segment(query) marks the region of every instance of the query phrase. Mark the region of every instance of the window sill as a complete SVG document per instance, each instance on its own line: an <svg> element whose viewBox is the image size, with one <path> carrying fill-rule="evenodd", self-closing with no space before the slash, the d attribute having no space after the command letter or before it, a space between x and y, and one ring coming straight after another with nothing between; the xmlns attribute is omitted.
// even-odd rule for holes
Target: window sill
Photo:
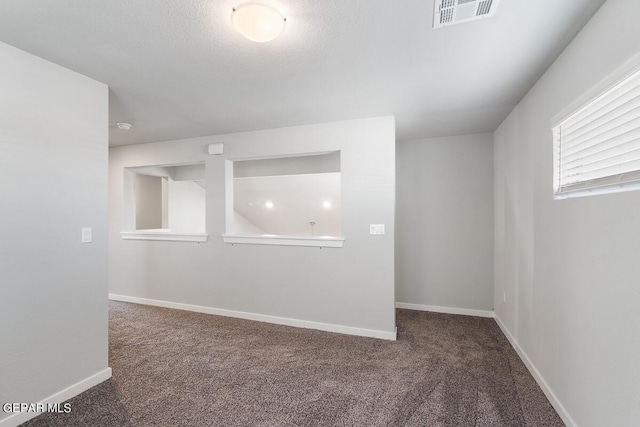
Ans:
<svg viewBox="0 0 640 427"><path fill-rule="evenodd" d="M173 233L169 230L141 230L139 231L124 231L120 233L123 240L142 240L165 241L197 242L206 242L208 238L208 234L202 233Z"/></svg>
<svg viewBox="0 0 640 427"><path fill-rule="evenodd" d="M291 236L261 235L222 235L223 243L238 244L275 245L286 246L326 247L337 248L343 247L345 237L313 237Z"/></svg>
<svg viewBox="0 0 640 427"><path fill-rule="evenodd" d="M586 186L561 192L556 192L554 195L554 200L558 200L604 194L611 193L628 192L626 191L640 190L640 179L624 182L619 182L610 184Z"/></svg>

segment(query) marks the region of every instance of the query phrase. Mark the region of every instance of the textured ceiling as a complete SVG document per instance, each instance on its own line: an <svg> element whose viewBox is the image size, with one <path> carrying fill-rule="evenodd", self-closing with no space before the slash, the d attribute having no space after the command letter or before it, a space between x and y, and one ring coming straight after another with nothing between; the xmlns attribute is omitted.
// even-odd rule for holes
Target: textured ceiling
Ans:
<svg viewBox="0 0 640 427"><path fill-rule="evenodd" d="M287 26L281 37L267 44L256 44L245 39L230 27L230 10L241 0L104 0L2 0L0 7L0 40L110 85L110 134L111 146L385 115L396 116L398 140L493 131L605 0L502 0L493 18L437 29L432 28L433 0L271 0L287 17ZM112 126L120 121L133 123L133 129L125 133Z"/></svg>

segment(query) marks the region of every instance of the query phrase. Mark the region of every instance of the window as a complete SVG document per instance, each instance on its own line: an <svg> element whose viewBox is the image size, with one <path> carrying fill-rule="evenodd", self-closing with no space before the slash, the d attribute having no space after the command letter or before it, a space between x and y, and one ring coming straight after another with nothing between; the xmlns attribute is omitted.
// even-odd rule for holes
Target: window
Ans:
<svg viewBox="0 0 640 427"><path fill-rule="evenodd" d="M205 226L205 164L190 164L186 165L155 166L127 168L125 172L125 193L130 196L125 197L125 229L122 233L123 239L148 240L206 241ZM134 206L126 205L129 199Z"/></svg>
<svg viewBox="0 0 640 427"><path fill-rule="evenodd" d="M341 232L341 193L340 152L266 159L237 160L233 162L233 201L228 208L228 231L224 241L232 243L275 244L301 246L341 246L344 239L340 238Z"/></svg>
<svg viewBox="0 0 640 427"><path fill-rule="evenodd" d="M603 93L553 128L555 166L554 171L555 195L560 196L567 196L573 193L587 193L597 191L617 191L623 188L640 187L640 129L640 69Z"/></svg>

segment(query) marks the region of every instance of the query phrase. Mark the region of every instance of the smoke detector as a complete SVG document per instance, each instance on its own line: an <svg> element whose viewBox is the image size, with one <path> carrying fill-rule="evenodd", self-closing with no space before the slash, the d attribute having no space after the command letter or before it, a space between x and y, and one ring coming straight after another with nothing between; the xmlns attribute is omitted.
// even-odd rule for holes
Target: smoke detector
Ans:
<svg viewBox="0 0 640 427"><path fill-rule="evenodd" d="M434 19L434 28L442 27L470 21L494 16L499 0L435 0Z"/></svg>

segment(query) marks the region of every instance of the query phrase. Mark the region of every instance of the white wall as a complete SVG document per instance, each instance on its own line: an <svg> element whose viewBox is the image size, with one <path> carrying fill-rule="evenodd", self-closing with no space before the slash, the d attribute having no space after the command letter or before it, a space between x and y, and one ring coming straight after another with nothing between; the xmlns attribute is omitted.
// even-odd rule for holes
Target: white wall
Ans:
<svg viewBox="0 0 640 427"><path fill-rule="evenodd" d="M205 229L206 204L205 189L197 183L192 181L175 181L169 178L168 183L168 215L169 227L173 232L184 233L203 233Z"/></svg>
<svg viewBox="0 0 640 427"><path fill-rule="evenodd" d="M427 306L431 309L446 308L489 311L493 308L493 141L491 133L475 135L409 141L397 143L396 298L399 303Z"/></svg>
<svg viewBox="0 0 640 427"><path fill-rule="evenodd" d="M234 210L234 232L237 234L243 234L247 235L252 234L267 234L265 231Z"/></svg>
<svg viewBox="0 0 640 427"><path fill-rule="evenodd" d="M495 133L495 200L496 222L495 304L497 317L534 369L567 424L583 426L637 426L640 420L640 216L640 191L558 200L552 198L553 153L551 126L554 119L634 56L640 53L640 2L633 0L608 0Z"/></svg>
<svg viewBox="0 0 640 427"><path fill-rule="evenodd" d="M107 204L108 88L102 84L0 42L0 187L0 380L0 402L41 402L53 395L52 401L61 401L109 377L107 326ZM29 417L12 417L0 410L0 425L15 425ZM93 243L81 244L82 227L93 227ZM74 384L75 388L59 393Z"/></svg>
<svg viewBox="0 0 640 427"><path fill-rule="evenodd" d="M340 152L333 152L319 155L264 159L257 160L243 161L234 163L234 178L249 177L289 175L320 173L329 173L340 172Z"/></svg>
<svg viewBox="0 0 640 427"><path fill-rule="evenodd" d="M141 174L135 174L135 196L136 200L135 204L136 212L136 229L140 230L147 229L159 229L163 228L163 178Z"/></svg>
<svg viewBox="0 0 640 427"><path fill-rule="evenodd" d="M163 168L173 180L178 181L205 181L205 166L202 162L198 164L189 165L171 166Z"/></svg>
<svg viewBox="0 0 640 427"><path fill-rule="evenodd" d="M361 328L364 334L371 332L380 336L392 336L395 328L394 287L395 128L393 118L388 117L305 126L112 148L110 152L110 203L109 290L114 294L209 307L350 328ZM239 245L224 244L220 236L225 233L225 189L226 161L334 151L341 150L342 228L346 241L343 248L333 248ZM123 167L191 163L206 160L206 206L208 241L202 244L154 241L123 241L119 233L123 228ZM207 144L223 141L225 154L217 156L206 155ZM369 236L370 223L386 224L387 235Z"/></svg>

